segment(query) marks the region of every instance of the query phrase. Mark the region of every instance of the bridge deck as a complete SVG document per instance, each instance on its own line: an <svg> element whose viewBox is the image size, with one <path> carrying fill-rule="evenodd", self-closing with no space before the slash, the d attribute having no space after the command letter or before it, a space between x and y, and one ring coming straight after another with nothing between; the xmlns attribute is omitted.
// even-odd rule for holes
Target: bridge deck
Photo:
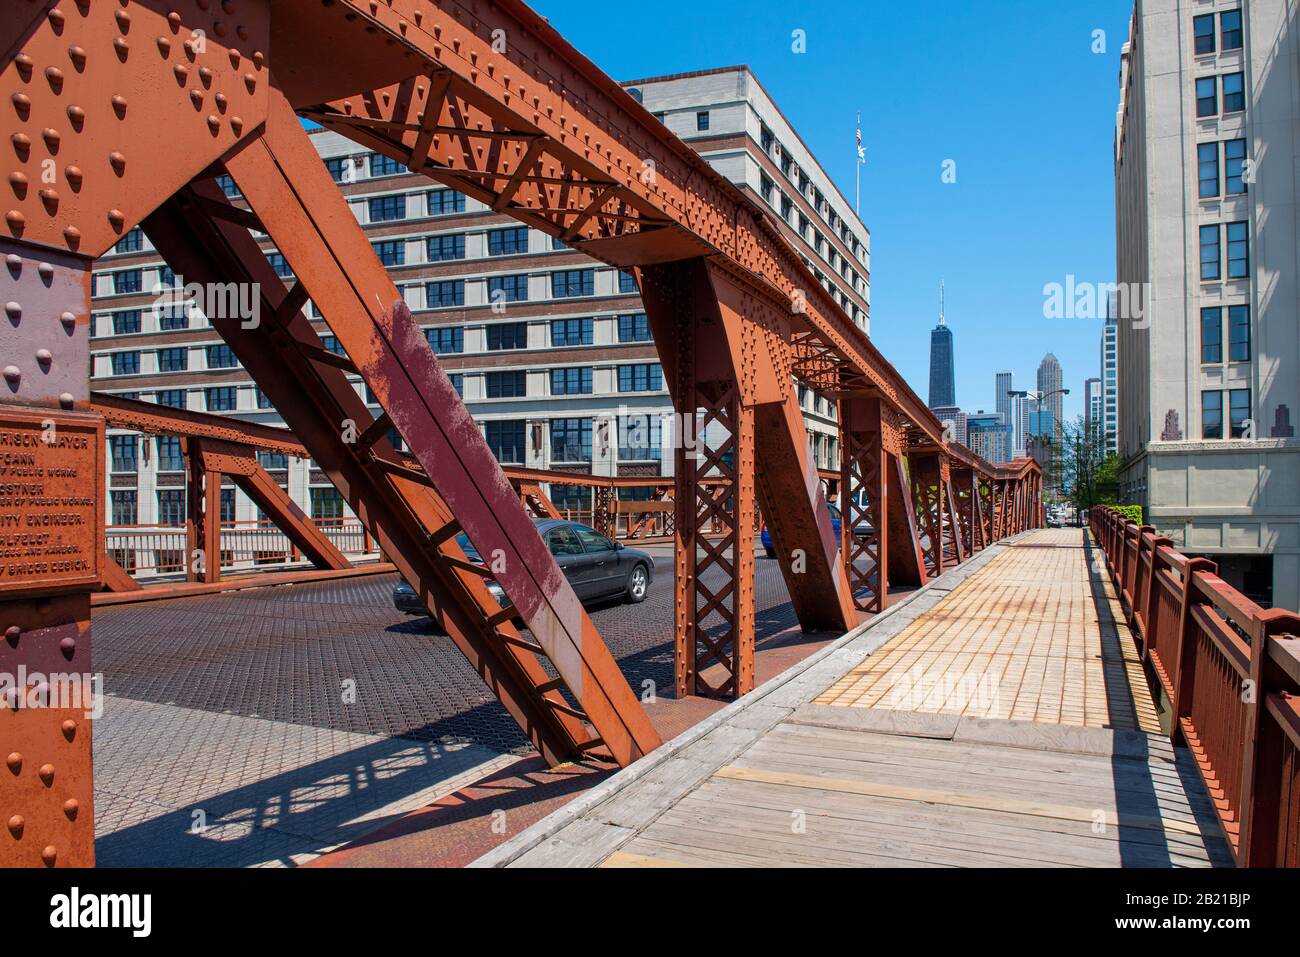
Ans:
<svg viewBox="0 0 1300 957"><path fill-rule="evenodd" d="M1034 532L989 550L891 613L691 734L608 782L479 862L483 864L631 866L1225 866L1232 862L1189 754L1170 747L1100 555L1076 530Z"/></svg>

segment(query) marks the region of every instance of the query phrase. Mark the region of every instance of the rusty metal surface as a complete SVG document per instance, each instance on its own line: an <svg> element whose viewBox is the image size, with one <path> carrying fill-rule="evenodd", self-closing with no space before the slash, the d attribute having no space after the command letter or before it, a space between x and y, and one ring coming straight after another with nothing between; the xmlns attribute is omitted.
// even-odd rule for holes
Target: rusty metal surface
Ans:
<svg viewBox="0 0 1300 957"><path fill-rule="evenodd" d="M98 586L104 515L99 507L103 483L103 423L96 416L45 409L30 409L0 404L0 594L12 598L63 591L88 590Z"/></svg>

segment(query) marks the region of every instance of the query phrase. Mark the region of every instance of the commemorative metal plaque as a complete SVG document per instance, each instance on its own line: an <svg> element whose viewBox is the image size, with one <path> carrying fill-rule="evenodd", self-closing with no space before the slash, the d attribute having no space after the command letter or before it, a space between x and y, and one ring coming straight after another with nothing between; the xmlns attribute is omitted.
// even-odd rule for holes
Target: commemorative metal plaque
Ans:
<svg viewBox="0 0 1300 957"><path fill-rule="evenodd" d="M104 420L89 414L5 405L0 405L0 600L93 589L99 582L99 552L103 534L102 493L104 477Z"/></svg>

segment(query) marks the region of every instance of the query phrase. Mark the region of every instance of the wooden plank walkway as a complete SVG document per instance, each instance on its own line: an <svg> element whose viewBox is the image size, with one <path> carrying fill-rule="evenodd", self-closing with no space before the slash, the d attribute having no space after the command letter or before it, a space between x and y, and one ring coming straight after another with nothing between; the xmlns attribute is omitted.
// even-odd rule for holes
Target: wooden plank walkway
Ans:
<svg viewBox="0 0 1300 957"><path fill-rule="evenodd" d="M1032 532L989 550L861 630L624 772L478 862L480 866L696 867L701 866L876 866L1187 867L1230 866L1231 859L1189 754L1174 750L1159 729L1159 718L1101 558L1078 530Z"/></svg>

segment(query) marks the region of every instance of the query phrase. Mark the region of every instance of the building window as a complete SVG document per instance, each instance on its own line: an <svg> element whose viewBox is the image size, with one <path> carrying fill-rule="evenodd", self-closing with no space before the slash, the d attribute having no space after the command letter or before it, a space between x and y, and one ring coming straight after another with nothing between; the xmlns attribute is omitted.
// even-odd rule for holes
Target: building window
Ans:
<svg viewBox="0 0 1300 957"><path fill-rule="evenodd" d="M455 327L438 327L425 330L425 336L435 354L458 354L464 352L464 327Z"/></svg>
<svg viewBox="0 0 1300 957"><path fill-rule="evenodd" d="M465 331L462 325L444 325L437 328L424 330L424 338L428 339L430 348L438 355L446 355L465 351Z"/></svg>
<svg viewBox="0 0 1300 957"><path fill-rule="evenodd" d="M236 387L213 387L205 389L207 411L213 412L234 411L237 406L237 392Z"/></svg>
<svg viewBox="0 0 1300 957"><path fill-rule="evenodd" d="M116 526L130 526L138 524L138 494L136 490L115 490L110 492L110 496L112 511L112 524Z"/></svg>
<svg viewBox="0 0 1300 957"><path fill-rule="evenodd" d="M158 367L160 372L177 372L187 370L189 349L183 347L158 349Z"/></svg>
<svg viewBox="0 0 1300 957"><path fill-rule="evenodd" d="M293 274L292 270L284 256L278 252L271 252L267 254L267 258L277 275L282 278L291 278Z"/></svg>
<svg viewBox="0 0 1300 957"><path fill-rule="evenodd" d="M486 327L486 342L488 351L502 351L523 349L527 348L527 323L520 322L494 325Z"/></svg>
<svg viewBox="0 0 1300 957"><path fill-rule="evenodd" d="M1221 279L1220 226L1215 225L1200 227L1200 260L1201 266L1200 275L1202 281L1212 281Z"/></svg>
<svg viewBox="0 0 1300 957"><path fill-rule="evenodd" d="M1244 180L1244 169L1246 157L1246 141L1242 139L1228 141L1224 142L1224 162L1226 182L1226 193L1230 195L1243 194L1247 192L1247 186Z"/></svg>
<svg viewBox="0 0 1300 957"><path fill-rule="evenodd" d="M619 392L642 392L659 391L663 390L662 369L658 363L650 363L620 366L618 370Z"/></svg>
<svg viewBox="0 0 1300 957"><path fill-rule="evenodd" d="M426 283L426 307L431 308L459 307L464 305L464 292L465 284L463 280L445 280Z"/></svg>
<svg viewBox="0 0 1300 957"><path fill-rule="evenodd" d="M621 416L618 423L619 455L620 461L659 461L662 456L662 417L655 415Z"/></svg>
<svg viewBox="0 0 1300 957"><path fill-rule="evenodd" d="M527 227L514 227L510 228L495 230L488 232L488 256L494 256L517 255L527 253L528 249L528 236L529 232Z"/></svg>
<svg viewBox="0 0 1300 957"><path fill-rule="evenodd" d="M115 252L121 254L139 252L143 249L143 234L141 228L137 226L132 228L114 247Z"/></svg>
<svg viewBox="0 0 1300 957"><path fill-rule="evenodd" d="M464 374L457 373L449 374L449 379L457 395L463 398L464 393L463 384Z"/></svg>
<svg viewBox="0 0 1300 957"><path fill-rule="evenodd" d="M405 258L406 244L404 240L391 240L387 241L375 242L373 246L376 254L382 264L386 267L396 267L405 265Z"/></svg>
<svg viewBox="0 0 1300 957"><path fill-rule="evenodd" d="M1222 309L1218 307L1208 307L1201 310L1201 360L1203 364L1219 364L1222 360Z"/></svg>
<svg viewBox="0 0 1300 957"><path fill-rule="evenodd" d="M552 297L557 299L590 296L594 295L594 269L581 269L562 272L556 272L551 274Z"/></svg>
<svg viewBox="0 0 1300 957"><path fill-rule="evenodd" d="M159 490L157 494L159 524L176 526L185 524L186 512L184 491L177 489Z"/></svg>
<svg viewBox="0 0 1300 957"><path fill-rule="evenodd" d="M1223 436L1223 422L1222 391L1207 391L1202 393L1202 438L1208 440L1221 440Z"/></svg>
<svg viewBox="0 0 1300 957"><path fill-rule="evenodd" d="M135 375L139 373L140 355L138 351L113 353L111 357L111 365L112 375L117 376Z"/></svg>
<svg viewBox="0 0 1300 957"><path fill-rule="evenodd" d="M261 410L272 409L273 405L270 399L260 387L255 387L255 395L256 407Z"/></svg>
<svg viewBox="0 0 1300 957"><path fill-rule="evenodd" d="M772 205L775 186L774 182L765 174L760 174L760 193L763 199L768 205Z"/></svg>
<svg viewBox="0 0 1300 957"><path fill-rule="evenodd" d="M464 212L466 208L465 195L450 189L436 189L430 191L427 196L428 216L435 216L447 215Z"/></svg>
<svg viewBox="0 0 1300 957"><path fill-rule="evenodd" d="M464 259L466 254L465 238L463 234L430 237L427 242L427 258L429 262L444 262Z"/></svg>
<svg viewBox="0 0 1300 957"><path fill-rule="evenodd" d="M1214 76L1196 79L1197 118L1212 117L1218 114L1218 81Z"/></svg>
<svg viewBox="0 0 1300 957"><path fill-rule="evenodd" d="M406 197L402 195L378 197L369 200L369 220L371 223L401 220L406 219Z"/></svg>
<svg viewBox="0 0 1300 957"><path fill-rule="evenodd" d="M1195 51L1196 55L1212 54L1216 52L1215 15L1211 14L1196 16L1193 21L1194 27Z"/></svg>
<svg viewBox="0 0 1300 957"><path fill-rule="evenodd" d="M618 316L619 343L640 342L648 342L652 340L652 335L647 316L643 314Z"/></svg>
<svg viewBox="0 0 1300 957"><path fill-rule="evenodd" d="M133 473L138 471L138 444L136 435L116 435L107 437L111 456L111 471L115 473Z"/></svg>
<svg viewBox="0 0 1300 957"><path fill-rule="evenodd" d="M113 314L113 334L118 336L141 333L141 311L132 309L119 312Z"/></svg>
<svg viewBox="0 0 1300 957"><path fill-rule="evenodd" d="M157 393L157 404L161 406L172 408L183 409L187 409L187 391L179 389L161 390Z"/></svg>
<svg viewBox="0 0 1300 957"><path fill-rule="evenodd" d="M710 113L707 111L700 111L696 113L697 131L709 131L710 127Z"/></svg>
<svg viewBox="0 0 1300 957"><path fill-rule="evenodd" d="M528 300L528 283L529 277L525 274L491 277L488 282L489 301L493 303L506 302L519 302Z"/></svg>
<svg viewBox="0 0 1300 957"><path fill-rule="evenodd" d="M351 161L349 157L333 157L325 160L325 165L334 182L340 184L347 182L350 177L350 167Z"/></svg>
<svg viewBox="0 0 1300 957"><path fill-rule="evenodd" d="M183 330L189 328L189 320L188 307L183 304L163 307L159 314L159 323L161 331L170 331Z"/></svg>
<svg viewBox="0 0 1300 957"><path fill-rule="evenodd" d="M1247 278L1250 272L1249 253L1248 224L1244 222L1227 224L1228 269L1227 274L1229 279Z"/></svg>
<svg viewBox="0 0 1300 957"><path fill-rule="evenodd" d="M124 270L113 273L113 281L114 293L119 295L140 292L142 288L142 271L138 269Z"/></svg>
<svg viewBox="0 0 1300 957"><path fill-rule="evenodd" d="M1198 145L1199 194L1200 198L1211 198L1220 196L1219 146L1217 142Z"/></svg>
<svg viewBox="0 0 1300 957"><path fill-rule="evenodd" d="M384 154L374 153L369 158L371 177L380 177L397 175L404 172L404 167L396 160Z"/></svg>
<svg viewBox="0 0 1300 957"><path fill-rule="evenodd" d="M638 293L639 288L634 274L629 272L620 270L618 275L619 293L630 294Z"/></svg>
<svg viewBox="0 0 1300 957"><path fill-rule="evenodd" d="M770 154L774 145L774 136L771 130L764 126L760 130L760 145L763 151Z"/></svg>
<svg viewBox="0 0 1300 957"><path fill-rule="evenodd" d="M1251 330L1250 309L1249 305L1238 305L1229 307L1229 359L1233 362L1251 362Z"/></svg>
<svg viewBox="0 0 1300 957"><path fill-rule="evenodd" d="M555 320L551 321L551 343L553 347L568 347L590 345L594 343L593 320L589 318L570 319Z"/></svg>
<svg viewBox="0 0 1300 957"><path fill-rule="evenodd" d="M322 346L326 351L339 356L346 356L346 352L342 347L337 337L332 334L326 334L321 337Z"/></svg>
<svg viewBox="0 0 1300 957"><path fill-rule="evenodd" d="M240 198L241 194L232 177L228 174L224 174L216 177L216 183L222 190L225 196L232 199Z"/></svg>
<svg viewBox="0 0 1300 957"><path fill-rule="evenodd" d="M488 421L484 425L485 440L500 464L524 464L526 460L526 423L522 421Z"/></svg>
<svg viewBox="0 0 1300 957"><path fill-rule="evenodd" d="M1230 390L1229 395L1229 406L1231 430L1231 437L1235 439L1246 438L1252 416L1252 405L1251 394L1249 390Z"/></svg>
<svg viewBox="0 0 1300 957"><path fill-rule="evenodd" d="M163 436L156 439L157 457L157 467L159 472L180 472L185 470L185 461L180 438L173 436Z"/></svg>
<svg viewBox="0 0 1300 957"><path fill-rule="evenodd" d="M492 399L525 397L527 393L527 375L525 370L511 370L499 372L490 372L485 374L484 380L486 398Z"/></svg>
<svg viewBox="0 0 1300 957"><path fill-rule="evenodd" d="M314 487L310 489L311 507L311 517L315 520L338 520L344 518L344 505L341 493L334 487Z"/></svg>
<svg viewBox="0 0 1300 957"><path fill-rule="evenodd" d="M593 371L591 367L555 369L551 370L551 395L582 395L593 394Z"/></svg>
<svg viewBox="0 0 1300 957"><path fill-rule="evenodd" d="M1223 113L1227 114L1244 111L1245 107L1244 92L1244 76L1241 72L1236 74L1227 74L1222 77L1223 107Z"/></svg>
<svg viewBox="0 0 1300 957"><path fill-rule="evenodd" d="M550 422L551 460L558 463L575 463L590 462L592 457L592 419L555 419Z"/></svg>
<svg viewBox="0 0 1300 957"><path fill-rule="evenodd" d="M1221 14L1221 45L1224 52L1243 49L1242 13L1240 9L1232 11L1228 11Z"/></svg>
<svg viewBox="0 0 1300 957"><path fill-rule="evenodd" d="M560 237L551 237L551 249L554 251L560 251L569 250L571 247L566 244Z"/></svg>
<svg viewBox="0 0 1300 957"><path fill-rule="evenodd" d="M224 344L206 346L207 369L228 369L238 367L238 360L229 346Z"/></svg>

